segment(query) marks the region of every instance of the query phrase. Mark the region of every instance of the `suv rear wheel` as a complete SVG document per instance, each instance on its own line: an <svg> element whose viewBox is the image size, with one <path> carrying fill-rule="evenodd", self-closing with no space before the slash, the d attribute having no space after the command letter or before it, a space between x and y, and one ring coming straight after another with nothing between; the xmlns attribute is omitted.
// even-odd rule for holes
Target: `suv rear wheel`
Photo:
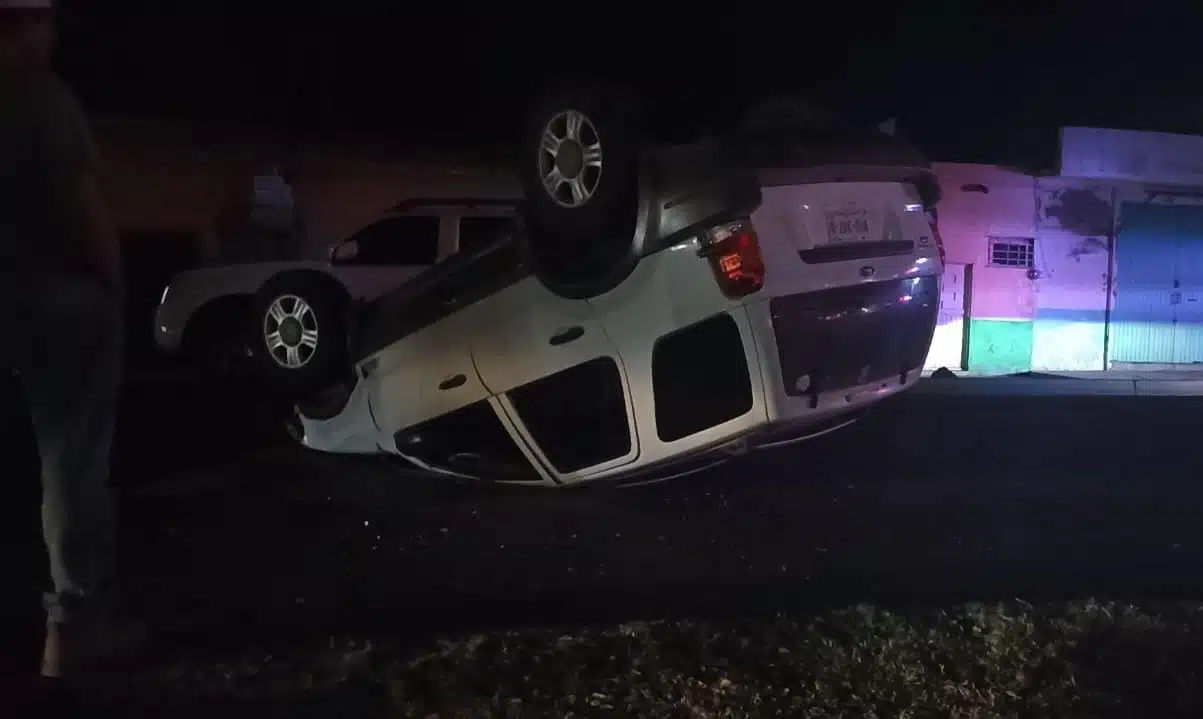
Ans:
<svg viewBox="0 0 1203 719"><path fill-rule="evenodd" d="M519 159L519 176L526 199L523 237L534 271L552 292L574 298L588 297L610 290L629 275L639 260L632 249L639 209L640 167L644 139L638 106L630 92L606 85L548 93L528 114Z"/></svg>

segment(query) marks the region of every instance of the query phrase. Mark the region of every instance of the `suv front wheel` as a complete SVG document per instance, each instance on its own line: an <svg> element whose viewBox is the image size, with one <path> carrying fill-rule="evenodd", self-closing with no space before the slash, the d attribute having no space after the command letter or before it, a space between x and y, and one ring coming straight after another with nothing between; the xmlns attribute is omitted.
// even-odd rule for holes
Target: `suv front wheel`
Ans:
<svg viewBox="0 0 1203 719"><path fill-rule="evenodd" d="M261 374L271 389L299 398L317 393L337 382L347 371L347 311L349 300L345 289L327 277L308 273L279 275L267 282L256 295L252 310L251 349Z"/></svg>

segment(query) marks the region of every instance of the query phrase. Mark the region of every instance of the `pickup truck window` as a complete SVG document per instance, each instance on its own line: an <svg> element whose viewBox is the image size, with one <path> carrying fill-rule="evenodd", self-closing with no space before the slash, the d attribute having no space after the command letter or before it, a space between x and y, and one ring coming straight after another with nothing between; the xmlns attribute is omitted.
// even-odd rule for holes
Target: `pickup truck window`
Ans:
<svg viewBox="0 0 1203 719"><path fill-rule="evenodd" d="M346 264L377 266L419 266L436 264L438 257L440 218L436 215L409 215L382 219L364 228L349 239L357 244L355 258Z"/></svg>
<svg viewBox="0 0 1203 719"><path fill-rule="evenodd" d="M512 227L514 222L513 218L506 216L466 216L459 219L459 236L458 253L473 253L491 244L508 231Z"/></svg>

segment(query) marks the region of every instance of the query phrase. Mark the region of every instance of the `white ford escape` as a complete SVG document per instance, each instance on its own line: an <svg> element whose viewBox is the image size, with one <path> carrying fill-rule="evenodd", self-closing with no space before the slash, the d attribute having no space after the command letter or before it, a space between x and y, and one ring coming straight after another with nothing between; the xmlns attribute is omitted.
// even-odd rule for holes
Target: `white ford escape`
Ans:
<svg viewBox="0 0 1203 719"><path fill-rule="evenodd" d="M860 411L916 383L936 325L942 264L939 235L928 217L940 191L926 162L902 143L880 134L766 137L735 143L650 148L603 94L570 92L548 97L531 115L520 172L527 197L519 224L480 251L451 258L354 313L345 356L297 402L298 435L305 446L326 452L391 454L422 473L561 487L602 480L633 482L686 473L754 449L794 442L846 425Z"/></svg>

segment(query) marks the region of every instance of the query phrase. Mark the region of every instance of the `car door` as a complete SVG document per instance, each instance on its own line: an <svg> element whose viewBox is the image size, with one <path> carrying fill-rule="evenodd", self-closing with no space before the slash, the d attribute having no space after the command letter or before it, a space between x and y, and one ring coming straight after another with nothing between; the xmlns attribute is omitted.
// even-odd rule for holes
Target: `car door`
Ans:
<svg viewBox="0 0 1203 719"><path fill-rule="evenodd" d="M441 237L453 220L441 214L425 213L388 216L360 230L335 248L331 258L332 271L356 298L371 299L379 297L435 264L440 258Z"/></svg>
<svg viewBox="0 0 1203 719"><path fill-rule="evenodd" d="M382 435L393 438L399 451L435 466L444 466L451 455L437 451L434 434L446 434L441 430L433 432L437 420L479 403L487 404L489 395L474 367L468 343L463 340L469 330L462 315L454 314L405 335L373 356L366 364L371 388L369 393L372 416Z"/></svg>
<svg viewBox="0 0 1203 719"><path fill-rule="evenodd" d="M568 482L632 462L639 453L632 417L630 392L622 361L588 301L563 299L549 292L534 278L529 276L475 304L471 310L471 354L480 379L535 456L558 482Z"/></svg>
<svg viewBox="0 0 1203 719"><path fill-rule="evenodd" d="M356 364L369 386L371 416L385 443L420 467L497 481L540 482L547 476L484 386L471 355L472 339L481 329L480 303L511 283L522 266L496 253L482 258L455 254L418 278L372 303L372 317L361 339L365 348L377 347Z"/></svg>

